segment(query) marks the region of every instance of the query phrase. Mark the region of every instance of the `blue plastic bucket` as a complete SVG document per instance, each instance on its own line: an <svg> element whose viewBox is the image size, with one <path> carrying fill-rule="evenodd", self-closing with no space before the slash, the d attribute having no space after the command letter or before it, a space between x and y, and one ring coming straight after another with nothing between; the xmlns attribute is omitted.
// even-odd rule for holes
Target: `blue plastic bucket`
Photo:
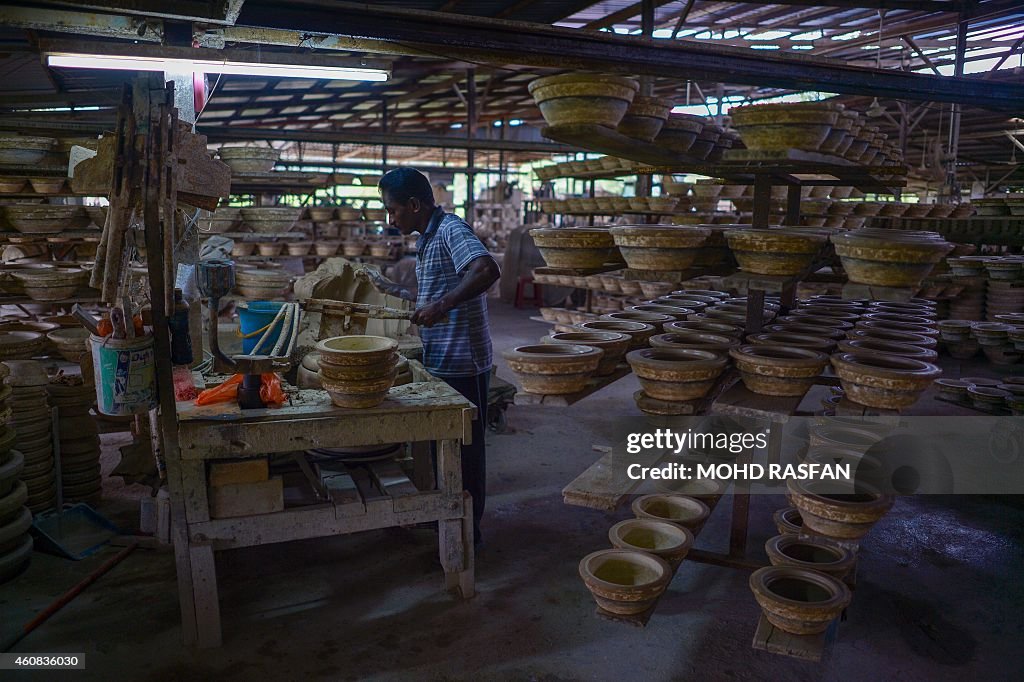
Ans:
<svg viewBox="0 0 1024 682"><path fill-rule="evenodd" d="M250 354L264 332L254 333L264 328L272 322L284 303L279 301L252 301L247 303L240 303L237 307L239 318L240 332L243 336L242 343L242 354ZM268 355L278 340L283 330L283 318L277 324L261 347L260 354Z"/></svg>

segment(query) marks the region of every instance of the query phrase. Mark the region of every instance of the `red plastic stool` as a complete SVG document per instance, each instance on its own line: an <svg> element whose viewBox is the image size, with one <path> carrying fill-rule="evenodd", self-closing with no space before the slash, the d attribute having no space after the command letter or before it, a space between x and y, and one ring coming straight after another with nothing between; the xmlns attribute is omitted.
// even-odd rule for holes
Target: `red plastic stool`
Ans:
<svg viewBox="0 0 1024 682"><path fill-rule="evenodd" d="M523 308L526 302L536 307L543 307L542 286L534 281L532 276L524 276L518 277L515 296L514 307L517 309ZM532 297L528 299L525 298L525 289L528 284L531 288Z"/></svg>

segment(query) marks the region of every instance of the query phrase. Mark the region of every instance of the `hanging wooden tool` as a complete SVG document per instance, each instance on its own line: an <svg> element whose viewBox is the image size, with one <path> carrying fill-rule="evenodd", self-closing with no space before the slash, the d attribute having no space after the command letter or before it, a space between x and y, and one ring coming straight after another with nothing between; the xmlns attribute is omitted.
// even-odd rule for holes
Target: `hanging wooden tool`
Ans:
<svg viewBox="0 0 1024 682"><path fill-rule="evenodd" d="M398 309L380 305L323 299L308 299L305 304L306 312L321 312L321 321L317 340L342 335L359 335L365 333L367 319L394 319L411 320L415 311ZM441 321L446 322L450 319L446 316Z"/></svg>

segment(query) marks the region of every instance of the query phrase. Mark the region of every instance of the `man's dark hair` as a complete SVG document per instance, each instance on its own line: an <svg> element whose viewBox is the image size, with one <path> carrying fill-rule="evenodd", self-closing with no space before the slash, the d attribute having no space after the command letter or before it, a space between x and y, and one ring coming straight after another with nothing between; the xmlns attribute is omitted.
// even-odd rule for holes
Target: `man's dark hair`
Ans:
<svg viewBox="0 0 1024 682"><path fill-rule="evenodd" d="M414 197L429 206L434 205L434 197L432 188L427 177L417 170L406 167L400 167L392 170L384 174L377 185L382 196L386 193L391 199L404 204Z"/></svg>

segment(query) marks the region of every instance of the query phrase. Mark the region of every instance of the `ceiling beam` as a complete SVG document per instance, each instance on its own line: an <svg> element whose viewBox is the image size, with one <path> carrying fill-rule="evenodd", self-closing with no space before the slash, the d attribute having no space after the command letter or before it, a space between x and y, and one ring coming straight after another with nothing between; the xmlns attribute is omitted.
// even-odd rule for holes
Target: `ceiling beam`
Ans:
<svg viewBox="0 0 1024 682"><path fill-rule="evenodd" d="M171 2L164 0L41 0L28 4L67 7L98 12L112 12L151 17L157 17L178 20L228 25L233 24L237 18L245 0L175 0Z"/></svg>
<svg viewBox="0 0 1024 682"><path fill-rule="evenodd" d="M956 102L999 109L1024 109L1024 83L996 83L863 67L802 55L779 54L684 41L654 40L526 23L338 2L327 8L301 1L270 7L248 5L239 20L244 25L300 30L310 27L340 35L357 36L364 44L377 40L423 47L439 55L484 63L512 63L560 69L588 69L680 79L683 64L686 78L804 90L810 89L904 99Z"/></svg>
<svg viewBox="0 0 1024 682"><path fill-rule="evenodd" d="M637 16L641 13L643 6L643 2L637 2L598 20L592 21L584 25L583 28L588 29L598 29L611 27L618 23L632 18ZM655 9L662 6L669 4L675 0L654 0L653 4Z"/></svg>
<svg viewBox="0 0 1024 682"><path fill-rule="evenodd" d="M60 9L27 8L22 4L0 3L0 26L63 33L150 42L162 42L164 29L162 20L131 16L82 12Z"/></svg>

